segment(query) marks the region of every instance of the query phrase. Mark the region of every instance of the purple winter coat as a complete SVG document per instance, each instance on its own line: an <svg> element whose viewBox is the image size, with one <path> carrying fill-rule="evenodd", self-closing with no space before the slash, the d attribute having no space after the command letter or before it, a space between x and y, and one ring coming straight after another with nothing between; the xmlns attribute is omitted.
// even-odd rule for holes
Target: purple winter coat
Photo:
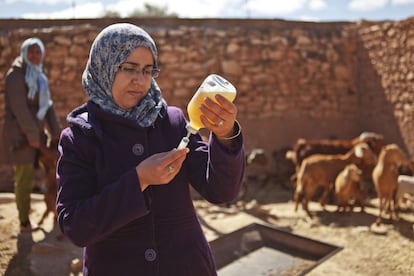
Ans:
<svg viewBox="0 0 414 276"><path fill-rule="evenodd" d="M197 217L189 191L189 183L209 201L215 203L225 203L234 199L239 191L244 170L244 148L241 134L234 142L232 150L220 144L212 134L208 143L204 143L199 135L192 135L189 146L191 150L176 177L168 185L150 186L142 193L135 168L142 160L156 153L168 151L177 146L185 133L186 120L180 109L173 107L163 110L153 126L144 128L129 120L103 111L91 101L75 110L67 117L71 126L62 131L59 148L61 155L58 164L58 174L59 186L57 202L58 222L63 233L75 244L84 248L84 275L169 275L190 276L217 275L212 254Z"/></svg>

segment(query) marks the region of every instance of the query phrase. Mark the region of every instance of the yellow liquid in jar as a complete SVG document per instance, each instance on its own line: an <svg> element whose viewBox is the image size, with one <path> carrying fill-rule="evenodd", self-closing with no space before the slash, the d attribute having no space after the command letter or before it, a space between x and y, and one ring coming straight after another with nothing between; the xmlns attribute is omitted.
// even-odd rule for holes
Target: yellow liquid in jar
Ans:
<svg viewBox="0 0 414 276"><path fill-rule="evenodd" d="M217 102L215 99L215 95L218 94L222 95L224 97L230 101L231 101L232 103L236 96L236 92L197 92L197 94L192 98L187 107L187 110L190 121L190 126L195 129L198 130L205 127L203 123L201 122L200 117L202 113L201 112L200 107L205 98L208 97L214 101Z"/></svg>

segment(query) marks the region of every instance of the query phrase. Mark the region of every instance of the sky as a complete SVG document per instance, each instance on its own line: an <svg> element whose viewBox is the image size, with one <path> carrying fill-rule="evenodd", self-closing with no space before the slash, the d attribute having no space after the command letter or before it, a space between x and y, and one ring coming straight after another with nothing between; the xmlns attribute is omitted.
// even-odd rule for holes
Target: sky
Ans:
<svg viewBox="0 0 414 276"><path fill-rule="evenodd" d="M108 11L115 11L122 17L127 17L134 9L145 10L144 3L164 8L170 13L175 13L181 18L245 18L268 19L279 19L299 21L313 21L317 22L338 21L348 21L369 20L374 21L391 20L396 21L405 19L414 15L414 0L150 0L146 1L128 0L108 0L104 1L86 0L82 1L66 0L0 0L0 19L14 18L41 19L58 19L91 18L100 17Z"/></svg>

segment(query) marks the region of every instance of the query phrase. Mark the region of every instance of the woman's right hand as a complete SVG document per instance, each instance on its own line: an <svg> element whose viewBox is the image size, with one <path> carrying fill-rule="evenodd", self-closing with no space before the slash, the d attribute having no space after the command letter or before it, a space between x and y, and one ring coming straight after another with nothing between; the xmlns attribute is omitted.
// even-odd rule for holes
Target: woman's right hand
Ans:
<svg viewBox="0 0 414 276"><path fill-rule="evenodd" d="M142 192L150 185L161 185L169 183L179 172L189 150L188 147L180 150L176 149L171 150L171 151L154 154L143 161L136 167L137 176L138 176Z"/></svg>

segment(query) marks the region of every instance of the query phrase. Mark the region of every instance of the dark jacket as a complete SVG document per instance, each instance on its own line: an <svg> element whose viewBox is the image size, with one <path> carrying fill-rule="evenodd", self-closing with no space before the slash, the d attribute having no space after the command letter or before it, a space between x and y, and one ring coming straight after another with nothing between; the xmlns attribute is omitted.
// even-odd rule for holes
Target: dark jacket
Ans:
<svg viewBox="0 0 414 276"><path fill-rule="evenodd" d="M35 159L35 149L28 146L29 141L38 142L45 145L47 140L46 129L50 134L51 138L58 138L61 130L53 105L49 108L45 117L43 120L39 120L36 116L39 106L38 92L32 101L27 97L28 89L25 80L25 74L26 64L22 62L22 57L16 58L6 76L5 83L5 113L3 131L3 140L6 153L6 158L9 163L16 164L24 164L33 163Z"/></svg>
<svg viewBox="0 0 414 276"><path fill-rule="evenodd" d="M135 168L144 159L156 153L168 151L177 146L186 132L185 128L186 122L181 109L168 106L168 113L165 109L152 127L144 128L129 120L104 112L91 102L87 104L73 111L68 117L68 121L72 126L62 132L60 145L61 157L58 163L58 175L59 185L57 205L58 221L62 231L77 245L85 247L84 256L85 260L84 275L168 275L191 276L216 275L214 262L210 249L196 215L189 189L189 183L209 201L215 203L224 203L232 200L238 195L244 170L244 152L241 134L235 142L236 147L231 151L220 144L212 134L209 144L204 143L199 135L192 135L189 147L190 151L178 175L168 185L150 186L142 193Z"/></svg>

